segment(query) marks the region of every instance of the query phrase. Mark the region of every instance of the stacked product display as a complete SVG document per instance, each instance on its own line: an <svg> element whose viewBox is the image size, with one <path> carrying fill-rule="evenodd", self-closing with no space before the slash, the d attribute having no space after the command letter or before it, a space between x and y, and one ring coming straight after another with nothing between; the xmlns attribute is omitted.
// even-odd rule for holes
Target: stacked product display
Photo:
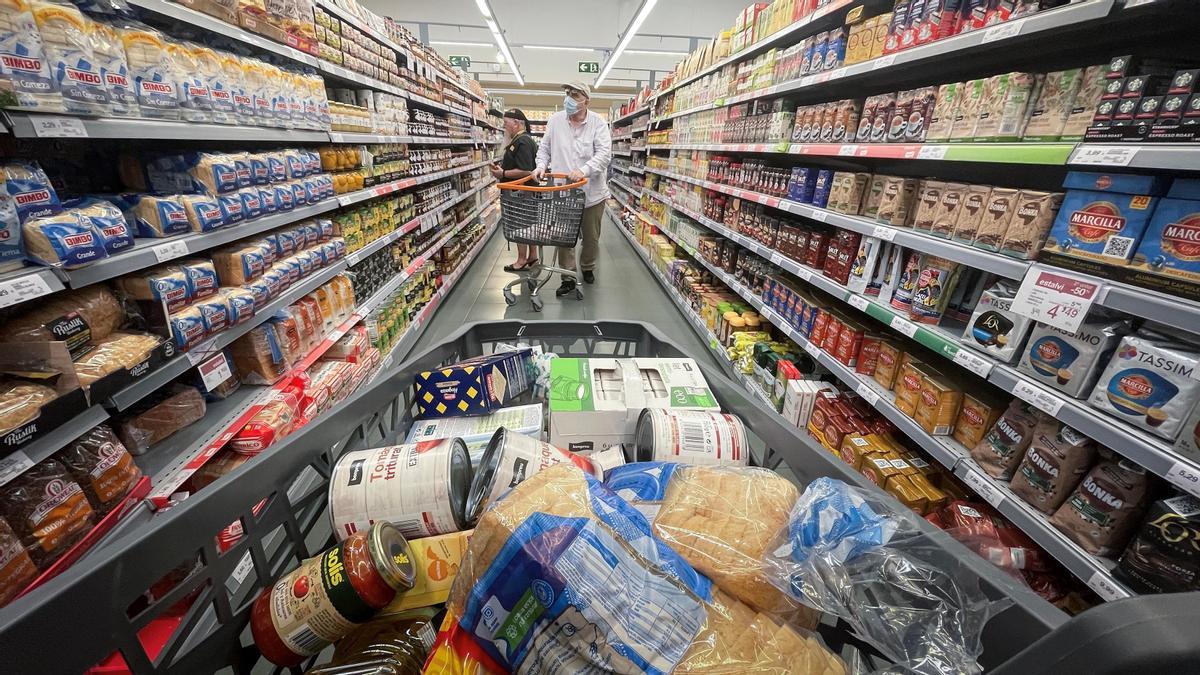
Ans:
<svg viewBox="0 0 1200 675"><path fill-rule="evenodd" d="M789 3L758 4L742 13L725 49L720 40L685 59L640 108L615 121L613 138L636 134L642 119L650 119L646 180L635 191L617 174L613 215L715 356L763 402L894 497L952 533L967 526L952 500L968 500L998 540L964 544L1023 579L1037 593L1072 614L1104 601L1146 594L1200 590L1192 553L1163 543L1159 526L1166 519L1194 529L1200 472L1199 305L1196 263L1188 224L1199 192L1187 170L1200 170L1195 148L1152 144L1190 141L1188 110L1195 88L1195 61L1161 49L1116 56L1077 53L1052 61L1057 70L1005 63L1027 44L1123 18L1121 8L1096 0L1076 3L940 3L850 6L831 1L778 24ZM1024 551L1024 563L996 553L996 541ZM1004 168L1011 163L1042 165L1037 176ZM1011 39L1013 47L984 53L978 46ZM959 58L952 82L937 71ZM1079 306L1054 291L1088 296Z"/></svg>

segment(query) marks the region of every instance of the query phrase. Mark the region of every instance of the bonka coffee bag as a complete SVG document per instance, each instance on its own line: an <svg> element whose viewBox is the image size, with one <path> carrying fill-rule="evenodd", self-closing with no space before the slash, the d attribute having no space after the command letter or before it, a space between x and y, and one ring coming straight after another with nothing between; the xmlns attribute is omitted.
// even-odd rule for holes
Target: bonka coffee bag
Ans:
<svg viewBox="0 0 1200 675"><path fill-rule="evenodd" d="M1036 509L1048 515L1053 514L1079 482L1093 462L1096 450L1094 442L1071 427L1049 417L1043 419L1036 429L1031 443L1011 482L1011 490Z"/></svg>
<svg viewBox="0 0 1200 675"><path fill-rule="evenodd" d="M1142 467L1125 460L1104 460L1092 469L1053 516L1051 522L1072 540L1091 554L1103 556L1112 555L1123 548L1143 509L1148 485L1146 473Z"/></svg>
<svg viewBox="0 0 1200 675"><path fill-rule="evenodd" d="M1005 411L980 442L971 449L971 455L982 468L993 477L1006 481L1011 479L1016 467L1020 462L1031 443L1035 430L1044 415L1034 407L1018 399L1014 399Z"/></svg>

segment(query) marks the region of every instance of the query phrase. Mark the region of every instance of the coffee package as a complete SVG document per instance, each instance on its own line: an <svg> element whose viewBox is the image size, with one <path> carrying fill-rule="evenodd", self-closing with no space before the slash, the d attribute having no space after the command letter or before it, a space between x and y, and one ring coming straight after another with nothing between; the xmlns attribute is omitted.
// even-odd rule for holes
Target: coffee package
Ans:
<svg viewBox="0 0 1200 675"><path fill-rule="evenodd" d="M1200 463L1200 403L1195 409L1190 419L1185 422L1182 433L1180 433L1179 438L1174 447L1177 452L1195 462Z"/></svg>
<svg viewBox="0 0 1200 675"><path fill-rule="evenodd" d="M1111 556L1123 548L1143 509L1148 487L1147 475L1143 468L1127 460L1103 460L1091 470L1051 518L1052 524L1092 555Z"/></svg>
<svg viewBox="0 0 1200 675"><path fill-rule="evenodd" d="M1164 191L1165 183L1157 176L1117 175L1071 171L1063 183L1069 188L1042 250L1054 253L1116 265L1126 265L1134 255L1157 205L1159 197Z"/></svg>
<svg viewBox="0 0 1200 675"><path fill-rule="evenodd" d="M1031 259L1041 247L1052 225L1063 198L1062 193L1052 193L1029 190L1021 190L1017 197L1015 211L999 244L999 252L1005 255L1021 259Z"/></svg>
<svg viewBox="0 0 1200 675"><path fill-rule="evenodd" d="M1118 563L1115 576L1138 593L1161 593L1184 592L1200 590L1200 529L1200 499L1190 495L1182 495L1154 502L1148 510L1147 516Z"/></svg>
<svg viewBox="0 0 1200 675"><path fill-rule="evenodd" d="M985 185L970 185L963 193L959 215L955 222L951 238L955 241L969 245L974 243L988 203L992 188Z"/></svg>
<svg viewBox="0 0 1200 675"><path fill-rule="evenodd" d="M962 342L985 352L1000 361L1011 362L1019 352L1020 347L1034 322L1029 318L1011 311L1011 306L1017 290L1006 282L998 282L984 292L976 306L965 331L961 337Z"/></svg>
<svg viewBox="0 0 1200 675"><path fill-rule="evenodd" d="M1200 360L1200 348L1175 339L1170 336L1143 330L1122 340L1088 399L1089 405L1168 440L1176 440L1200 399L1200 380L1196 379Z"/></svg>
<svg viewBox="0 0 1200 675"><path fill-rule="evenodd" d="M1053 514L1076 486L1093 463L1096 452L1094 441L1067 425L1047 417L1038 426L1034 433L1032 441L1011 482L1011 490L1036 509L1048 515Z"/></svg>
<svg viewBox="0 0 1200 675"><path fill-rule="evenodd" d="M953 438L966 448L973 448L981 441L1003 412L1003 404L997 401L995 397L986 393L964 392L961 406L954 427Z"/></svg>
<svg viewBox="0 0 1200 675"><path fill-rule="evenodd" d="M1035 324L1018 366L1019 370L1040 382L1077 398L1086 396L1091 389L1121 337L1130 331L1130 322L1114 320L1106 316L1094 314L1074 334L1045 324Z"/></svg>
<svg viewBox="0 0 1200 675"><path fill-rule="evenodd" d="M972 457L988 474L996 478L1007 481L1011 479L1017 466L1023 458L1031 442L1037 427L1045 416L1034 407L1018 399L1014 399L992 427L970 451Z"/></svg>

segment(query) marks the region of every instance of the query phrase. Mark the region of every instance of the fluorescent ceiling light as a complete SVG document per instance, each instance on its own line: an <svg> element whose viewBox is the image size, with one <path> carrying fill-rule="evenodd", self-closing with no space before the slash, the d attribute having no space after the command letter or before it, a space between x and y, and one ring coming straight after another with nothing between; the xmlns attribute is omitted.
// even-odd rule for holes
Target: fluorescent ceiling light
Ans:
<svg viewBox="0 0 1200 675"><path fill-rule="evenodd" d="M497 22L494 17L487 0L476 0L476 4L486 21L487 25L493 36L500 55L504 57L498 60L506 61L519 85L524 86L525 82L520 72L519 67L510 50L507 42Z"/></svg>
<svg viewBox="0 0 1200 675"><path fill-rule="evenodd" d="M630 49L625 52L631 54L653 55L674 56L686 56L688 52L662 50L638 50Z"/></svg>
<svg viewBox="0 0 1200 675"><path fill-rule="evenodd" d="M617 46L598 76L593 86L598 88L610 72L624 51L656 4L658 0L643 0L643 4L629 25Z"/></svg>
<svg viewBox="0 0 1200 675"><path fill-rule="evenodd" d="M482 15L486 18L491 18L491 13L486 0L476 0L477 7L478 7Z"/></svg>
<svg viewBox="0 0 1200 675"><path fill-rule="evenodd" d="M451 41L431 40L430 44L436 45L451 46L478 47L488 47L492 46L492 43L480 42L458 41Z"/></svg>
<svg viewBox="0 0 1200 675"><path fill-rule="evenodd" d="M544 45L530 45L518 45L521 47L529 49L555 51L582 52L591 52L600 51L592 48L572 47L567 47Z"/></svg>
<svg viewBox="0 0 1200 675"><path fill-rule="evenodd" d="M488 27L492 33L498 35L500 32L498 25L494 20L489 18L486 21Z"/></svg>

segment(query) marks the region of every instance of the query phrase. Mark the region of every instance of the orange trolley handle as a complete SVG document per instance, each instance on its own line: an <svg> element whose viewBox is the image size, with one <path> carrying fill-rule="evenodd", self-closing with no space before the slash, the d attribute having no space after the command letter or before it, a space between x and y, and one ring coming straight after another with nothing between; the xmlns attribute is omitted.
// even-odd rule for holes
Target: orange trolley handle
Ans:
<svg viewBox="0 0 1200 675"><path fill-rule="evenodd" d="M496 186L500 189L532 191L539 192L544 192L564 190L579 188L585 185L588 181L586 177L576 182L563 185L542 187L525 185L525 183L532 179L532 173L522 178L512 181L500 183ZM567 179L568 174L560 173L545 173L544 177L559 178Z"/></svg>

